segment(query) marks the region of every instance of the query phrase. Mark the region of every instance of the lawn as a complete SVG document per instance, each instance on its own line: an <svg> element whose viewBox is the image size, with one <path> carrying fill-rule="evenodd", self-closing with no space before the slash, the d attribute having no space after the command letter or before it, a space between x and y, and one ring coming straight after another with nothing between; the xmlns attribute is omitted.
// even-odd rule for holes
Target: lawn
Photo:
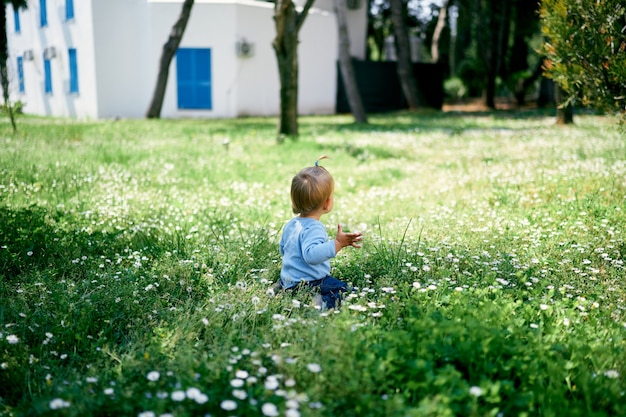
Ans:
<svg viewBox="0 0 626 417"><path fill-rule="evenodd" d="M500 111L470 114L425 112L370 115L370 125L355 125L348 116L300 117L300 139L276 143L276 119L79 121L21 116L15 136L6 117L0 121L0 415L13 416L414 416L626 416L626 139L615 118L577 114L575 126L556 126L554 116L537 111L515 112ZM334 275L355 287L340 310L317 311L308 292L272 294L270 289L278 277L281 263L277 245L283 223L292 217L289 192L292 175L324 153L331 158L322 163L335 176L335 210L322 218L332 236L338 225L364 232L363 248L345 248L332 262Z"/></svg>

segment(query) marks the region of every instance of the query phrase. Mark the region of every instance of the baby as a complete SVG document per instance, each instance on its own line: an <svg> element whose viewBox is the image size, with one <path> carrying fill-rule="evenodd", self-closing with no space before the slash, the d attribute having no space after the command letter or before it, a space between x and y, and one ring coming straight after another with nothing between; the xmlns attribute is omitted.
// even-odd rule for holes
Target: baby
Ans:
<svg viewBox="0 0 626 417"><path fill-rule="evenodd" d="M292 219L284 226L279 246L282 257L282 266L280 278L280 288L292 289L299 285L309 287L320 293L315 304L323 309L339 307L341 303L341 293L347 291L348 287L346 283L330 276L330 260L343 248L349 246L359 248L362 237L361 232L349 233L343 232L341 225L338 225L336 238L330 241L325 227L320 221L321 216L328 213L333 209L334 199L334 180L328 171L318 163L327 156L322 156L316 161L315 166L304 168L293 178L291 186L291 197L293 213L299 215Z"/></svg>

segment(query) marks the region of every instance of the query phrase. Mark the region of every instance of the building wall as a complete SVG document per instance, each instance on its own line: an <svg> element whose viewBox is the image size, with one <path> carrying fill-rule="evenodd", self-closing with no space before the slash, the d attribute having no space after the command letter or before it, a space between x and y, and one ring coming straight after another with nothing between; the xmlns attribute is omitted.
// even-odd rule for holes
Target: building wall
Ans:
<svg viewBox="0 0 626 417"><path fill-rule="evenodd" d="M333 114L335 109L337 74L338 38L336 20L334 14L318 9L310 11L308 16L300 31L299 58L299 99L298 108L300 114Z"/></svg>
<svg viewBox="0 0 626 417"><path fill-rule="evenodd" d="M348 34L350 42L350 53L352 57L361 60L365 60L366 56L367 22L367 0L348 0L346 1L357 6L354 9L348 8L346 18L348 22ZM335 0L314 0L313 9L323 10L334 14L334 8ZM306 0L295 0L300 7L304 6ZM333 24L337 25L333 15Z"/></svg>
<svg viewBox="0 0 626 417"><path fill-rule="evenodd" d="M262 10L258 10L256 5L246 3L237 6L236 32L232 43L229 47L236 60L236 72L232 74L229 83L235 91L238 104L237 116L260 115L267 116L279 114L280 99L278 67L274 50L271 44L276 35L273 17L273 3L263 3ZM248 56L236 55L236 43L245 40L252 45L252 53Z"/></svg>
<svg viewBox="0 0 626 417"><path fill-rule="evenodd" d="M180 13L183 0L74 0L75 18L69 21L65 20L65 0L48 0L48 27L39 28L39 1L30 1L28 9L20 12L21 34L14 33L13 11L11 5L7 7L12 99L25 102L24 112L34 114L83 118L144 117L153 94L162 50ZM275 36L272 3L250 0L196 0L180 47L211 48L212 68L212 110L178 110L177 105L177 79L175 58L171 63L161 116L165 118L192 117L233 117L253 115L269 116L279 114L280 89L276 59L271 43ZM299 60L299 114L334 114L336 93L337 28L334 13L320 8L313 8L300 31ZM56 58L51 61L53 89L51 95L44 92L43 50L51 45L57 50ZM69 67L68 48L77 48L79 93L69 94ZM34 61L24 61L25 94L18 93L16 59L27 50L33 50ZM236 46L243 38L253 45L250 56L238 56Z"/></svg>
<svg viewBox="0 0 626 417"><path fill-rule="evenodd" d="M113 118L117 117L140 118L144 116L147 110L153 86L152 79L157 70L158 58L152 57L149 48L151 36L151 29L149 24L150 6L145 0L90 0L93 10L89 19L93 26L94 43L92 60L95 64L95 82L98 107L97 118ZM85 2L75 0L75 7ZM163 44L168 36L161 37ZM86 65L87 61L81 61L80 65Z"/></svg>
<svg viewBox="0 0 626 417"><path fill-rule="evenodd" d="M95 84L95 69L93 57L93 34L91 30L91 2L75 1L75 19L67 21L65 17L65 0L47 0L48 26L40 28L40 10L38 1L30 1L28 9L20 11L21 33L15 33L14 13L12 7L7 6L7 28L8 36L11 91L12 100L18 100L24 102L24 112L33 114L78 117L97 117L97 108ZM69 94L69 67L68 48L76 48L79 62L78 69L79 93ZM56 55L51 61L52 93L46 95L44 87L43 53L47 47L54 47ZM23 94L18 92L17 73L17 56L23 56L25 51L33 51L33 61L23 61L25 90Z"/></svg>
<svg viewBox="0 0 626 417"><path fill-rule="evenodd" d="M183 117L236 117L237 102L232 91L232 77L237 71L234 46L235 30L234 26L236 9L234 2L195 2L180 47L185 48L211 48L211 67L212 110L178 110L177 105L177 75L175 58L171 64L164 104L162 111L162 117L172 118ZM151 17L152 39L150 48L156 64L160 56L163 45L167 39L172 27L179 15L181 7L179 3L153 2ZM154 73L153 84L156 80L156 73Z"/></svg>

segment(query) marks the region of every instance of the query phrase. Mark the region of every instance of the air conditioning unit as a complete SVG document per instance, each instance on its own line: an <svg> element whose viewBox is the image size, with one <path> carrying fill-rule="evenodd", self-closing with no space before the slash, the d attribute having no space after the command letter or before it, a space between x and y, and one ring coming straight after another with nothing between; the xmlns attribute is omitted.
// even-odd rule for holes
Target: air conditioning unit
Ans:
<svg viewBox="0 0 626 417"><path fill-rule="evenodd" d="M44 49L44 59L49 60L50 60L56 57L56 51L54 47L48 47Z"/></svg>
<svg viewBox="0 0 626 417"><path fill-rule="evenodd" d="M34 59L34 55L32 50L25 50L23 53L23 60L26 61L33 61Z"/></svg>
<svg viewBox="0 0 626 417"><path fill-rule="evenodd" d="M236 46L236 50L237 56L242 57L250 57L253 55L254 51L254 44L253 44L245 39L241 39L243 40L237 42Z"/></svg>

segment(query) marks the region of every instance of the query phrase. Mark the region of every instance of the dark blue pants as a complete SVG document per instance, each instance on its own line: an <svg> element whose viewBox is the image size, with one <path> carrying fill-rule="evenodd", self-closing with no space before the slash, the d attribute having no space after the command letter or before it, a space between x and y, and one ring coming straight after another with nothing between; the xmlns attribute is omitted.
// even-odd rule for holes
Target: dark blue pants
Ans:
<svg viewBox="0 0 626 417"><path fill-rule="evenodd" d="M318 280L306 282L306 285L315 291L320 293L321 296L326 308L339 308L342 300L341 293L348 291L348 285L344 282L337 279L331 276Z"/></svg>

